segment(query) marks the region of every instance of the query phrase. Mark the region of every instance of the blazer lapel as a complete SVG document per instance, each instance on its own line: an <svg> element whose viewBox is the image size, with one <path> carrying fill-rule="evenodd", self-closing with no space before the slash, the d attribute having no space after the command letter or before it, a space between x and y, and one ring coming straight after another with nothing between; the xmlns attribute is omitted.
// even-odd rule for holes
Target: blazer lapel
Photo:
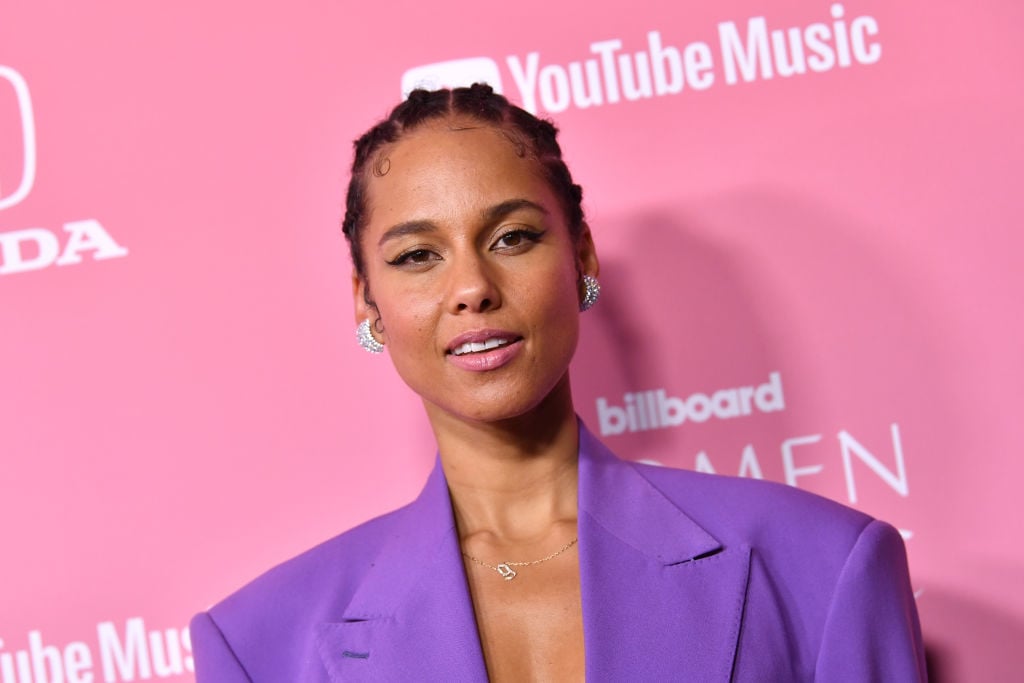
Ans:
<svg viewBox="0 0 1024 683"><path fill-rule="evenodd" d="M616 458L581 425L579 473L579 547L587 680L730 680L745 600L750 553L747 547L725 548L647 481L633 466ZM383 528L390 536L339 621L319 626L318 650L332 681L422 680L443 671L446 680L484 681L487 676L446 483L438 462L418 500L398 512L394 524Z"/></svg>
<svg viewBox="0 0 1024 683"><path fill-rule="evenodd" d="M390 536L338 623L321 624L318 636L319 653L333 681L420 680L434 672L445 672L446 680L486 680L486 671L461 557L461 553L445 479L438 461L421 495L409 506L395 513L400 516L387 530Z"/></svg>
<svg viewBox="0 0 1024 683"><path fill-rule="evenodd" d="M725 548L652 485L633 466L618 459L581 426L579 481L579 543L587 680L680 680L725 681L731 678L745 599L750 552L746 547Z"/></svg>

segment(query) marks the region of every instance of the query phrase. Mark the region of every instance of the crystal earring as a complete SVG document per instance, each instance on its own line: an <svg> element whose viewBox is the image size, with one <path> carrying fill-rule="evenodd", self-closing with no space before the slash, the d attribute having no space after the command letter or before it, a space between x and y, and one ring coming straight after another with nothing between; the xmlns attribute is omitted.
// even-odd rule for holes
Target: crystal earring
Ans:
<svg viewBox="0 0 1024 683"><path fill-rule="evenodd" d="M601 288L597 279L589 274L585 274L581 277L584 288L584 295L579 307L580 312L589 310L599 299Z"/></svg>
<svg viewBox="0 0 1024 683"><path fill-rule="evenodd" d="M356 335L359 345L367 352L373 354L378 354L382 353L384 349L384 345L375 339L371 332L369 319L367 319L358 324L356 331Z"/></svg>

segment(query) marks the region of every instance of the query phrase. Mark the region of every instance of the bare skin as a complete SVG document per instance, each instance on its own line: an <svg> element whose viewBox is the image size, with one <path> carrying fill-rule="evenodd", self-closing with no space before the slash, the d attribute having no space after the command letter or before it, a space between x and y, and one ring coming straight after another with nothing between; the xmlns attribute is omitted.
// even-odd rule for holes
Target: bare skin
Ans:
<svg viewBox="0 0 1024 683"><path fill-rule="evenodd" d="M461 443L466 449L449 444L448 452L453 456L444 462L464 552L493 566L504 561L530 561L546 557L577 537L577 471L576 466L577 430L574 417L568 421L562 420L549 442L523 444L521 448L511 448L506 434L475 434L476 438ZM582 681L584 677L584 651L578 556L576 546L545 562L516 569L517 577L507 582L497 572L465 558L465 566L490 681ZM487 459L485 469L473 461L460 468L459 453L473 459L473 452L485 451L489 445L494 453L506 452L503 459ZM562 397L550 396L546 404L561 402ZM490 443L479 438L489 436L496 439Z"/></svg>
<svg viewBox="0 0 1024 683"><path fill-rule="evenodd" d="M567 370L578 339L578 279L581 273L597 275L598 263L588 229L575 241L569 233L561 207L533 159L521 156L503 132L472 119L430 121L386 148L388 173L368 181L370 218L361 237L366 257L366 278L353 278L357 322L369 318L404 381L421 396L436 438L464 552L488 564L542 559L577 537L577 429ZM465 559L465 567L487 669L491 681L578 681L584 679L584 646L577 547L573 547L546 562L521 568L515 580L505 581L497 572ZM467 334L501 340L502 347L491 351L455 352Z"/></svg>

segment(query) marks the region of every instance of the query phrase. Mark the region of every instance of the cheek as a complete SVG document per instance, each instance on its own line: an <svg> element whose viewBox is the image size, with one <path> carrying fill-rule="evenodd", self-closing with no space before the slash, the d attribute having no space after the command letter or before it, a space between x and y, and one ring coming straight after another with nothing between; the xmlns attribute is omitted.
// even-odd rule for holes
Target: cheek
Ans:
<svg viewBox="0 0 1024 683"><path fill-rule="evenodd" d="M426 316L417 314L416 310L406 309L401 311L381 312L382 325L389 344L397 348L416 348L422 345L423 338L429 329Z"/></svg>
<svg viewBox="0 0 1024 683"><path fill-rule="evenodd" d="M419 393L418 387L422 386L424 374L432 365L429 357L437 347L434 332L436 326L433 318L424 310L418 309L414 303L409 305L387 308L381 307L381 316L384 341L391 361L398 374L407 385Z"/></svg>
<svg viewBox="0 0 1024 683"><path fill-rule="evenodd" d="M577 273L574 264L570 267L565 267L560 270L557 277L552 279L557 283L557 300L555 305L563 312L578 312L579 302Z"/></svg>
<svg viewBox="0 0 1024 683"><path fill-rule="evenodd" d="M538 327L557 332L549 336L557 341L567 335L575 335L578 328L578 297L574 275L562 272L547 281L551 284L547 287L531 287L527 306L533 313Z"/></svg>
<svg viewBox="0 0 1024 683"><path fill-rule="evenodd" d="M424 346L436 327L437 305L422 293L402 292L388 292L386 296L376 300L386 341L395 348L426 350Z"/></svg>

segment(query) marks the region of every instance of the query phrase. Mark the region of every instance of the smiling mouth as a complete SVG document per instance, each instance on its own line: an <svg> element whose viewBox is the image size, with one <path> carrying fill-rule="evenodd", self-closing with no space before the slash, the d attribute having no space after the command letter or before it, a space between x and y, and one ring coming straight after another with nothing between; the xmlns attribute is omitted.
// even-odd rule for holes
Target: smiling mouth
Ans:
<svg viewBox="0 0 1024 683"><path fill-rule="evenodd" d="M509 345L515 341L515 339L507 338L492 338L482 342L467 342L458 346L450 351L451 355L460 356L472 353L478 353Z"/></svg>

